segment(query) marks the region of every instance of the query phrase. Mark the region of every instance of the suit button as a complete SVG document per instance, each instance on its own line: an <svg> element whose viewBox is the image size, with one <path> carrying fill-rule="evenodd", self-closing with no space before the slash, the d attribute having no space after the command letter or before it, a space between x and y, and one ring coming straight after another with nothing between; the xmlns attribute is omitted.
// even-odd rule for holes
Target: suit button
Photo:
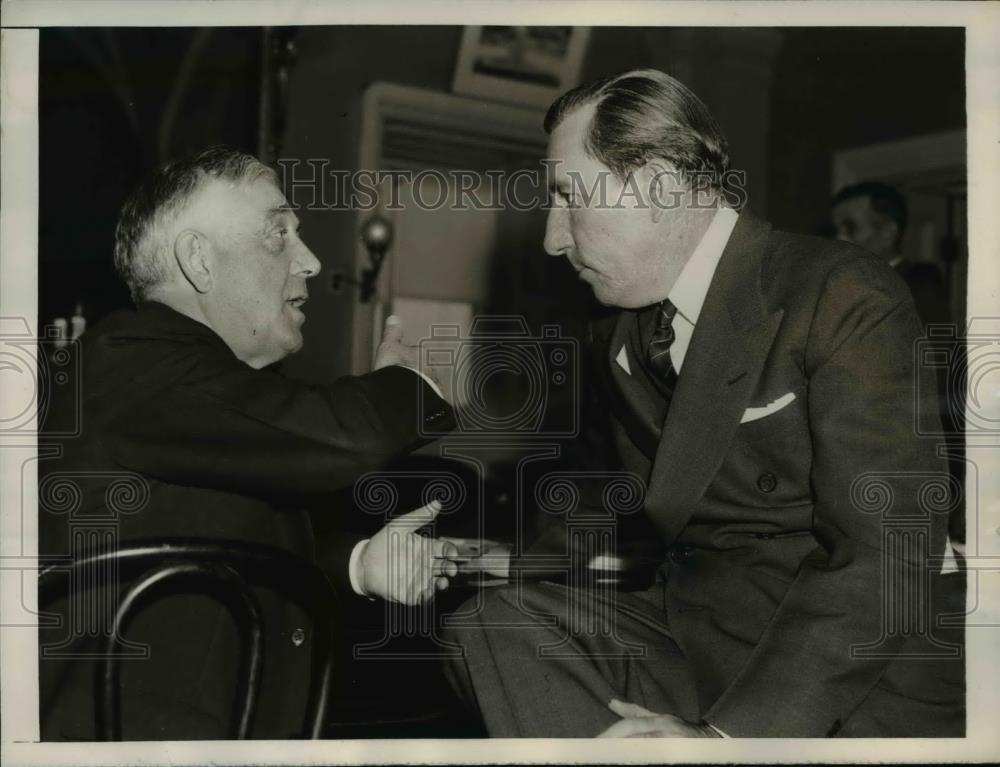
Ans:
<svg viewBox="0 0 1000 767"><path fill-rule="evenodd" d="M757 486L760 491L764 493L771 493L777 488L777 479L773 473L764 473L757 478Z"/></svg>
<svg viewBox="0 0 1000 767"><path fill-rule="evenodd" d="M292 644L296 647L300 647L305 641L305 634L304 630L300 628L295 628L291 634L291 640Z"/></svg>
<svg viewBox="0 0 1000 767"><path fill-rule="evenodd" d="M668 555L671 561L675 564L681 565L686 563L692 559L694 555L694 548L690 546L681 544L669 546Z"/></svg>

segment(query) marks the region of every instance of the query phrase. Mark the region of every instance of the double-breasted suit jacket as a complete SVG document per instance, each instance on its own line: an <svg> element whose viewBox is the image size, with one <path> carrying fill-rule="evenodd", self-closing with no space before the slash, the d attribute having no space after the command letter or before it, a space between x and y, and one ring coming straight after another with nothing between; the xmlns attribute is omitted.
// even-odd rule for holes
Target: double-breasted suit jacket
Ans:
<svg viewBox="0 0 1000 767"><path fill-rule="evenodd" d="M843 243L781 233L748 213L742 213L724 250L699 315L667 413L645 375L635 339L636 313L627 310L592 327L600 401L610 410L614 468L630 471L647 481L645 511L667 552L660 572L666 579L665 616L675 640L694 671L699 710L706 721L731 736L962 735L964 714L960 660L954 660L954 638L941 641L930 627L931 598L946 543L949 479L935 440L919 434L937 420L934 372L914 366L921 327L906 287L889 266Z"/></svg>

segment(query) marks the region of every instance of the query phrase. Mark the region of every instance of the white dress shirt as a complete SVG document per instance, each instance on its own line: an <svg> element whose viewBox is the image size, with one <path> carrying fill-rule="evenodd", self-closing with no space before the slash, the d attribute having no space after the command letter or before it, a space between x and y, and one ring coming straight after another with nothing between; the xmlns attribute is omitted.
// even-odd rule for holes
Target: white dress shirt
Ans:
<svg viewBox="0 0 1000 767"><path fill-rule="evenodd" d="M721 207L717 211L705 233L678 277L668 296L677 310L672 322L675 338L670 348L671 361L676 372L680 373L691 339L696 324L722 253L730 238L738 219L738 213L730 208Z"/></svg>

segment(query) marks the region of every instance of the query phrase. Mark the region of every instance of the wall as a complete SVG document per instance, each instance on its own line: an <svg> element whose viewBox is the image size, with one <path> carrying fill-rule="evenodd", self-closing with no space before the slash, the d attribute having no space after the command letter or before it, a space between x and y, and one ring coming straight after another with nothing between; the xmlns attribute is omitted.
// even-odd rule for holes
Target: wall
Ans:
<svg viewBox="0 0 1000 767"><path fill-rule="evenodd" d="M803 28L788 33L776 59L770 109L772 113L768 163L769 189L765 211L774 224L789 230L816 233L825 231L827 201L831 192L831 157L837 150L965 127L964 30L960 29L913 28L832 30Z"/></svg>
<svg viewBox="0 0 1000 767"><path fill-rule="evenodd" d="M184 28L72 29L50 28L41 30L39 61L39 315L44 325L57 316L69 316L78 300L83 302L86 316L92 322L129 301L127 290L114 273L112 255L114 227L125 197L147 172L161 162L218 143L228 143L252 152L256 150L257 100L259 90L261 30L252 28ZM181 78L186 56L189 60L188 79Z"/></svg>
<svg viewBox="0 0 1000 767"><path fill-rule="evenodd" d="M328 158L331 168L357 170L362 95L371 83L384 80L437 90L450 90L461 31L459 27L317 27L300 29L296 43L299 54L290 92L287 137L282 154L287 158ZM346 373L350 366L351 306L358 293L349 287L337 296L330 289L330 276L335 271L353 274L354 247L362 221L350 210L299 210L304 238L323 264L323 273L309 284L311 294L304 331L305 350L284 363L290 374L317 380L329 379ZM300 193L292 195L292 201L305 200Z"/></svg>

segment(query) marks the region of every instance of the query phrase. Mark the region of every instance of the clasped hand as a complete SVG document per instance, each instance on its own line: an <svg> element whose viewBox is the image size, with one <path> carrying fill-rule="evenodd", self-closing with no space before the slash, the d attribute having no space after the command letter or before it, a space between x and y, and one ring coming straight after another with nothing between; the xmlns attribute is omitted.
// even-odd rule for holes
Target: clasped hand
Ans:
<svg viewBox="0 0 1000 767"><path fill-rule="evenodd" d="M665 714L659 715L639 705L613 699L608 707L622 718L596 737L603 738L666 737L702 738L700 737L720 737L718 733L706 724L693 724L673 715Z"/></svg>
<svg viewBox="0 0 1000 767"><path fill-rule="evenodd" d="M459 555L456 547L448 541L429 538L418 534L418 530L434 521L441 509L439 501L432 501L426 506L393 519L371 538L360 556L359 578L361 589L368 595L408 605L416 605L430 600L436 591L448 588L448 579L457 574L457 565L454 560Z"/></svg>

